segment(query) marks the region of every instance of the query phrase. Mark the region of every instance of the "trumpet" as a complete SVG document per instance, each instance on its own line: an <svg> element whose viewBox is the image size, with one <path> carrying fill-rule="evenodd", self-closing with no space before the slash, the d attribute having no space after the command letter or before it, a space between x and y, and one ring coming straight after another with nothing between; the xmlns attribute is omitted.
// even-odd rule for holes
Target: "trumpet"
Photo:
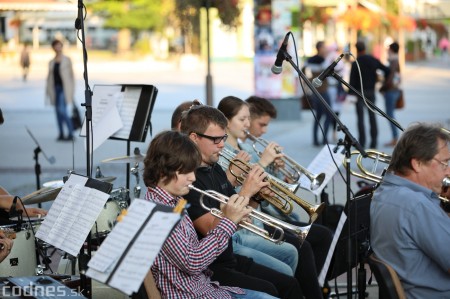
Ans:
<svg viewBox="0 0 450 299"><path fill-rule="evenodd" d="M353 176L368 180L373 182L378 183L382 180L382 176L375 174L375 170L376 170L379 162L390 164L391 156L385 153L370 149L366 151L369 159L373 159L374 161L373 169L369 170L363 165L363 161L364 157L360 153L359 151L352 151L350 155L358 155L356 159L356 163L358 168L361 172L357 172L351 169L350 172ZM343 163L346 168L347 166L345 158Z"/></svg>
<svg viewBox="0 0 450 299"><path fill-rule="evenodd" d="M220 159L218 163L225 171L229 168L230 164L229 162L235 158L236 155L237 154L225 148L223 148L220 154L225 160L226 161L221 161ZM273 180L278 182L278 183L294 193L299 189L300 184L290 184L283 181L268 173L266 174ZM242 182L239 183L242 184Z"/></svg>
<svg viewBox="0 0 450 299"><path fill-rule="evenodd" d="M287 169L281 167L280 171L289 179L295 182L299 181L301 174L303 174L309 179L311 183L310 188L311 190L315 190L321 186L325 178L325 173L321 173L317 175L315 175L310 172L305 168L299 164L293 159L285 154L282 158L281 158L285 164ZM262 138L258 138L252 135L251 135L249 131L245 131L248 138L254 142L252 146L256 153L257 153L259 157L263 153L256 148L257 144L259 144L264 147L264 148L268 146L269 142ZM277 153L281 153L281 151L277 151Z"/></svg>
<svg viewBox="0 0 450 299"><path fill-rule="evenodd" d="M312 205L296 195L282 184L270 177L266 177L266 179L270 184L268 189L276 195L274 196L270 196L261 192L258 194L264 199L277 208L282 212L287 215L291 213L293 209L293 202L299 205L310 217L309 223L312 224L318 217L325 207L325 202L318 205ZM251 169L251 165L239 159L229 160L229 168L230 172L236 179L241 186L245 179L245 175L249 173ZM236 174L233 170L232 166L236 167L241 170L242 174Z"/></svg>
<svg viewBox="0 0 450 299"><path fill-rule="evenodd" d="M365 150L369 158L374 160L374 167L371 171L364 167L363 162L363 157L359 151L352 151L350 155L357 155L356 162L357 166L361 172L357 172L351 169L350 172L353 176L368 180L376 183L380 183L383 177L374 173L376 168L377 168L378 162L389 164L391 159L391 156L385 153L369 149L371 150ZM441 206L446 212L450 212L450 199L443 196L438 196L441 202ZM450 177L445 177L442 182L442 187L450 187ZM347 166L345 159L343 163L346 168Z"/></svg>
<svg viewBox="0 0 450 299"><path fill-rule="evenodd" d="M296 235L302 244L310 230L311 224L303 227L293 225L282 221L259 211L253 209L249 215L253 219L257 219L275 230L271 234L266 230L257 226L250 222L246 221L241 221L238 226L248 230L264 238L265 239L278 244L282 243L284 238L284 232L288 231ZM214 216L221 219L224 218L223 214L219 209L208 207L204 204L203 197L206 196L211 198L223 204L228 204L229 197L226 196L213 190L202 190L197 188L192 185L188 185L189 188L201 194L199 201L202 207L210 212Z"/></svg>

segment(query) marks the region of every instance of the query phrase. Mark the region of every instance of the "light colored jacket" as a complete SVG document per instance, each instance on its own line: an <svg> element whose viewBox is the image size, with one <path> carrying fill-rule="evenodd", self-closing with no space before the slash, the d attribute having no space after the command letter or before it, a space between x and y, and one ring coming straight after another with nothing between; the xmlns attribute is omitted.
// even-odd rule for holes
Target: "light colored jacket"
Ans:
<svg viewBox="0 0 450 299"><path fill-rule="evenodd" d="M63 85L65 100L67 104L71 104L74 98L75 82L71 59L67 56L63 55L61 59L59 70ZM46 99L45 103L48 104L55 105L56 98L54 80L53 72L55 63L55 59L52 59L49 63L49 70L46 83Z"/></svg>

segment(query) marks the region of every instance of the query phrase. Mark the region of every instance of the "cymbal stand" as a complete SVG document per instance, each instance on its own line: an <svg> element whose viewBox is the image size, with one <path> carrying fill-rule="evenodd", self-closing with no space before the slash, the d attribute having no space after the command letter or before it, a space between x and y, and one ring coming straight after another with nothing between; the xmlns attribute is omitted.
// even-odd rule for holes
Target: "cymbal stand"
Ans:
<svg viewBox="0 0 450 299"><path fill-rule="evenodd" d="M35 165L34 170L35 168L36 182L36 190L39 190L41 187L40 180L41 170L41 166L39 163L39 153L41 153L42 152L47 161L51 164L55 164L55 159L52 155L50 158L42 151L40 146L38 142L34 136L28 128L27 126L26 129L28 133L34 141L37 146L34 150L34 154L33 158L35 161ZM38 207L41 208L41 203L38 203Z"/></svg>
<svg viewBox="0 0 450 299"><path fill-rule="evenodd" d="M140 196L141 191L141 187L139 186L140 182L139 177L139 162L136 162L133 168L131 168L131 174L133 174L135 176L136 180L136 184L134 188L134 198L139 198Z"/></svg>

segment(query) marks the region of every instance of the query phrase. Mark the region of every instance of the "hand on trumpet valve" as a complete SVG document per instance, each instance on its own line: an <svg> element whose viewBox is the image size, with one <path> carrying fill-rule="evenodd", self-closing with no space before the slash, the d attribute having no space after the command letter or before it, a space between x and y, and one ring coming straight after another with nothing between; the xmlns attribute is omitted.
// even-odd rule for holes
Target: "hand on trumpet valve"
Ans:
<svg viewBox="0 0 450 299"><path fill-rule="evenodd" d="M244 196L236 195L231 196L228 201L226 205L222 206L221 210L225 217L232 221L236 224L240 223L245 217L251 213L253 209L248 206L249 202L249 198Z"/></svg>
<svg viewBox="0 0 450 299"><path fill-rule="evenodd" d="M264 167L266 167L277 159L281 158L285 155L282 152L283 148L278 145L278 144L274 142L270 142L265 148L260 157L259 164Z"/></svg>
<svg viewBox="0 0 450 299"><path fill-rule="evenodd" d="M251 197L259 192L262 188L267 187L271 184L266 180L267 174L262 167L256 164L251 167L253 168L248 172L248 173L243 183L242 187L239 194Z"/></svg>

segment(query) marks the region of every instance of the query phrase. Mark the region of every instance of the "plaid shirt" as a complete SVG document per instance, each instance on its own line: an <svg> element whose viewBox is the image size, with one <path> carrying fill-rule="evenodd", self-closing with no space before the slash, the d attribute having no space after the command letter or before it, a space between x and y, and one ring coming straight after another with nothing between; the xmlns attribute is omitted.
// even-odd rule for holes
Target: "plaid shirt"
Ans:
<svg viewBox="0 0 450 299"><path fill-rule="evenodd" d="M212 273L207 267L227 248L229 239L236 230L236 226L233 222L226 218L221 220L217 227L210 231L207 236L199 240L190 217L185 215L167 239L155 260L151 268L153 276L163 298L232 298L229 292L244 294L242 289L235 287L230 287L220 286L218 282L213 282L209 279ZM173 207L178 203L180 197L174 197L159 187L148 187L145 199L161 204Z"/></svg>

